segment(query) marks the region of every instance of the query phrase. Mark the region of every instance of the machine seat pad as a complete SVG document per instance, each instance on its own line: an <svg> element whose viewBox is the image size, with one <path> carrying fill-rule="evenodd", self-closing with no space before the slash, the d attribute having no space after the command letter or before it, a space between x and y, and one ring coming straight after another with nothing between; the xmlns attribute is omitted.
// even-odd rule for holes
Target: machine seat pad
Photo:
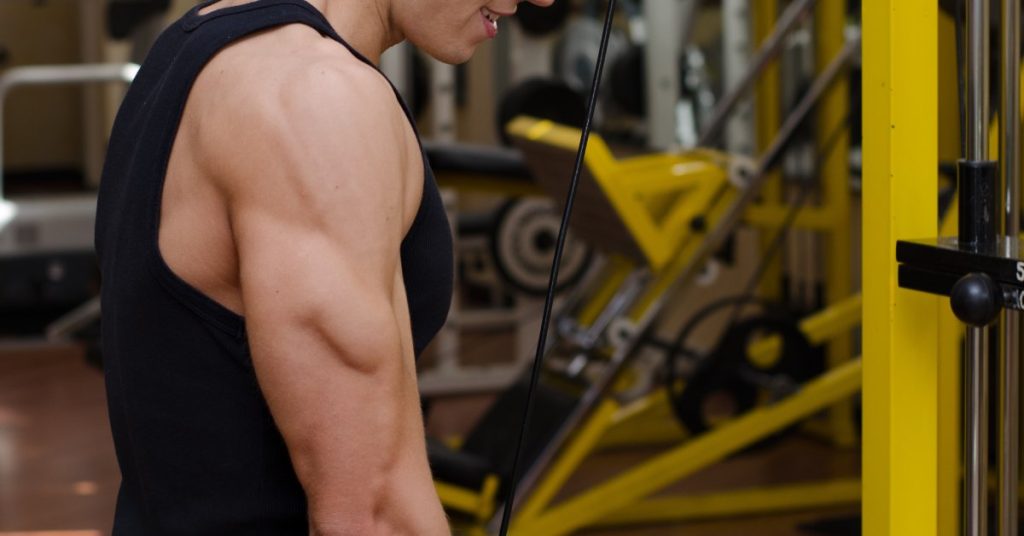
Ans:
<svg viewBox="0 0 1024 536"><path fill-rule="evenodd" d="M533 182L532 177L519 152L513 149L463 144L443 144L423 143L424 149L431 167L436 174L449 173L468 173L486 175L490 178L520 182Z"/></svg>
<svg viewBox="0 0 1024 536"><path fill-rule="evenodd" d="M427 442L428 459L434 478L443 482L472 490L480 490L487 476L493 472L486 461L482 458L473 454L455 450L436 438L428 437Z"/></svg>

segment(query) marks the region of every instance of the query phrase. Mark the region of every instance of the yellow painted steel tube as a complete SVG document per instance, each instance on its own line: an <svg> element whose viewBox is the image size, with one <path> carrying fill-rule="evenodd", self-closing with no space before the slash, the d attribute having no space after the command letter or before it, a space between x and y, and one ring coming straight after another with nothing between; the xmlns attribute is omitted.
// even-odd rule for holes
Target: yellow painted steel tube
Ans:
<svg viewBox="0 0 1024 536"><path fill-rule="evenodd" d="M759 149L763 151L769 146L781 126L781 82L779 61L775 60L768 65L756 85L755 102L757 144ZM756 41L760 43L772 32L779 14L779 0L756 0L751 2L751 12L753 16L753 26ZM778 256L767 265L760 287L763 296L769 299L781 299L782 259ZM777 171L769 175L762 188L762 207L779 209L782 205L782 193L781 174ZM761 242L762 248L767 248L773 239L773 233L767 232L762 235Z"/></svg>
<svg viewBox="0 0 1024 536"><path fill-rule="evenodd" d="M862 311L862 295L855 294L826 307L820 311L803 319L799 325L801 330L808 338L812 344L818 344L832 339L843 332L847 332L860 324Z"/></svg>
<svg viewBox="0 0 1024 536"><path fill-rule="evenodd" d="M478 506L475 513L478 520L484 522L492 517L497 506L495 499L499 488L500 480L497 475L488 475L485 480L481 490Z"/></svg>
<svg viewBox="0 0 1024 536"><path fill-rule="evenodd" d="M434 485L442 504L446 507L466 513L476 514L480 508L481 498L480 493L447 483L435 480Z"/></svg>
<svg viewBox="0 0 1024 536"><path fill-rule="evenodd" d="M517 519L527 520L537 515L542 509L546 507L583 460L594 451L594 447L611 423L613 417L620 406L612 400L606 399L599 406L583 428L577 433L556 461L552 465L538 484L535 490L529 497L517 515Z"/></svg>
<svg viewBox="0 0 1024 536"><path fill-rule="evenodd" d="M792 228L820 230L831 230L840 225L849 226L849 215L838 214L838 216L830 211L825 207L804 206L792 220ZM774 229L782 225L788 216L789 208L782 206L765 206L758 205L748 208L743 220L749 225L763 227L767 230Z"/></svg>
<svg viewBox="0 0 1024 536"><path fill-rule="evenodd" d="M774 513L810 509L815 509L858 504L861 496L861 486L859 478L784 485L694 495L658 497L644 500L624 508L600 520L596 525L601 526L633 525L643 523L668 523Z"/></svg>
<svg viewBox="0 0 1024 536"><path fill-rule="evenodd" d="M939 512L937 486L939 397L938 382L938 325L940 300L934 296L898 289L895 249L896 240L932 237L937 234L937 72L937 3L930 0L864 0L863 5L863 195L863 297L864 412L863 441L863 534L874 536L936 535Z"/></svg>
<svg viewBox="0 0 1024 536"><path fill-rule="evenodd" d="M588 300L577 317L578 324L590 327L610 301L634 268L632 263L620 257L611 257L609 267L605 269L607 273L593 297Z"/></svg>
<svg viewBox="0 0 1024 536"><path fill-rule="evenodd" d="M688 439L688 435L677 422L666 401L662 399L661 404L656 410L664 413L639 416L633 420L622 424L608 431L595 446L596 451L626 447L633 448L651 446L664 446L678 444Z"/></svg>
<svg viewBox="0 0 1024 536"><path fill-rule="evenodd" d="M680 277L686 270L705 235L703 234L691 233L681 246L677 252L670 256L670 260L663 270L657 274L656 279L649 284L641 296L631 308L629 314L630 321L637 322L650 312L650 308L668 293ZM727 191L708 211L706 218L710 228L714 227L731 205L736 196L734 191Z"/></svg>
<svg viewBox="0 0 1024 536"><path fill-rule="evenodd" d="M564 534L596 522L613 512L630 505L701 468L720 460L746 445L833 404L837 400L855 393L860 386L861 365L859 360L854 360L828 372L804 386L801 391L773 405L759 408L640 465L546 511L537 518L515 522L512 529L518 534L553 536Z"/></svg>
<svg viewBox="0 0 1024 536"><path fill-rule="evenodd" d="M623 446L648 445L679 443L687 438L687 433L677 421L669 404L667 389L659 388L639 399L631 402L619 409L612 418L612 422L595 447L598 450Z"/></svg>
<svg viewBox="0 0 1024 536"><path fill-rule="evenodd" d="M812 345L822 344L838 337L842 337L861 322L861 296L857 294L849 297L803 319L799 324L800 331L806 336ZM753 362L765 362L770 361L769 356L779 353L781 340L777 335L761 339L747 348L747 354Z"/></svg>
<svg viewBox="0 0 1024 536"><path fill-rule="evenodd" d="M832 215L834 224L824 235L823 251L825 304L830 305L849 297L852 292L852 253L850 220L851 206L848 170L849 131L846 127L849 110L849 77L845 74L839 76L824 94L817 107L816 128L821 165L819 169L822 187L822 209ZM823 71L835 55L843 48L845 40L846 1L825 1L816 6L815 33L817 70ZM833 441L840 445L851 446L857 442L852 402L845 400L830 410L828 417L832 431ZM830 368L851 359L853 350L852 337L849 332L831 337L827 349L826 360Z"/></svg>

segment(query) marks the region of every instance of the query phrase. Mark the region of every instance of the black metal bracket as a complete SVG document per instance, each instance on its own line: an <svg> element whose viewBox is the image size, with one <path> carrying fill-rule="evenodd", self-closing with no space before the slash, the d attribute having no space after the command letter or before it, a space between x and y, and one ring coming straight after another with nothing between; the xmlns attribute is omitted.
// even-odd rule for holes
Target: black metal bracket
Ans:
<svg viewBox="0 0 1024 536"><path fill-rule="evenodd" d="M1024 248L1019 238L998 236L996 232L999 215L996 210L997 162L960 160L957 165L959 208L958 237L897 242L898 282L899 287L950 297L951 307L960 320L972 326L983 327L993 322L1002 309L1024 310Z"/></svg>
<svg viewBox="0 0 1024 536"><path fill-rule="evenodd" d="M946 238L897 242L898 287L940 295L950 296L956 283L969 274L983 273L989 276L1002 289L1001 306L1005 308L1024 311L1024 243L1020 239L997 237L995 247L973 251L960 249L957 238Z"/></svg>

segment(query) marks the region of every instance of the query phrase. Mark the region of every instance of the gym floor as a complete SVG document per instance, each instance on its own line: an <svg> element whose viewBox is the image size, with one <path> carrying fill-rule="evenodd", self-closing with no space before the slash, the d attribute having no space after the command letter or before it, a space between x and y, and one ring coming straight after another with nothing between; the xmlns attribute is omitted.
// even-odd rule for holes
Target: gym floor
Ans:
<svg viewBox="0 0 1024 536"><path fill-rule="evenodd" d="M107 420L102 373L86 363L80 347L65 345L0 344L0 536L95 536L109 534L119 478ZM853 475L859 471L859 450L840 451L806 438L793 437L759 453L736 457L701 472L670 488L674 491L705 491L739 485L764 484ZM856 520L857 507L844 509L656 527L587 531L580 534L608 536L656 536L682 534L696 536L734 536L756 534L760 536L801 536L859 534L859 526L843 521ZM440 435L463 432L484 409L491 398L477 395L440 399L433 403L427 431ZM583 488L652 453L631 450L607 453L589 460L567 486L571 490ZM817 531L807 530L812 525L819 527Z"/></svg>

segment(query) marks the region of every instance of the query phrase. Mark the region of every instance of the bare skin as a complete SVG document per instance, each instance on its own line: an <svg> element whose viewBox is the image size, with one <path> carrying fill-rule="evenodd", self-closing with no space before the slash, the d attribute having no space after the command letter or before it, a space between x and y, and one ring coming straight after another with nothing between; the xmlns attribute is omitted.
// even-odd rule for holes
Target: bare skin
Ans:
<svg viewBox="0 0 1024 536"><path fill-rule="evenodd" d="M161 253L174 272L194 287L245 318L256 375L308 498L311 533L329 535L438 535L450 533L428 467L416 379L411 330L399 255L400 245L419 208L424 170L414 133L385 79L339 44L300 24L266 31L233 44L212 59L194 83L172 151L164 187L159 238ZM486 36L478 0L434 0L435 24L427 19L423 0L366 0L362 2L310 1L324 13L337 31L374 62L384 49L406 38L444 61L464 61ZM513 0L491 0L490 11L509 14L516 9ZM224 0L205 9L203 13L247 2Z"/></svg>

